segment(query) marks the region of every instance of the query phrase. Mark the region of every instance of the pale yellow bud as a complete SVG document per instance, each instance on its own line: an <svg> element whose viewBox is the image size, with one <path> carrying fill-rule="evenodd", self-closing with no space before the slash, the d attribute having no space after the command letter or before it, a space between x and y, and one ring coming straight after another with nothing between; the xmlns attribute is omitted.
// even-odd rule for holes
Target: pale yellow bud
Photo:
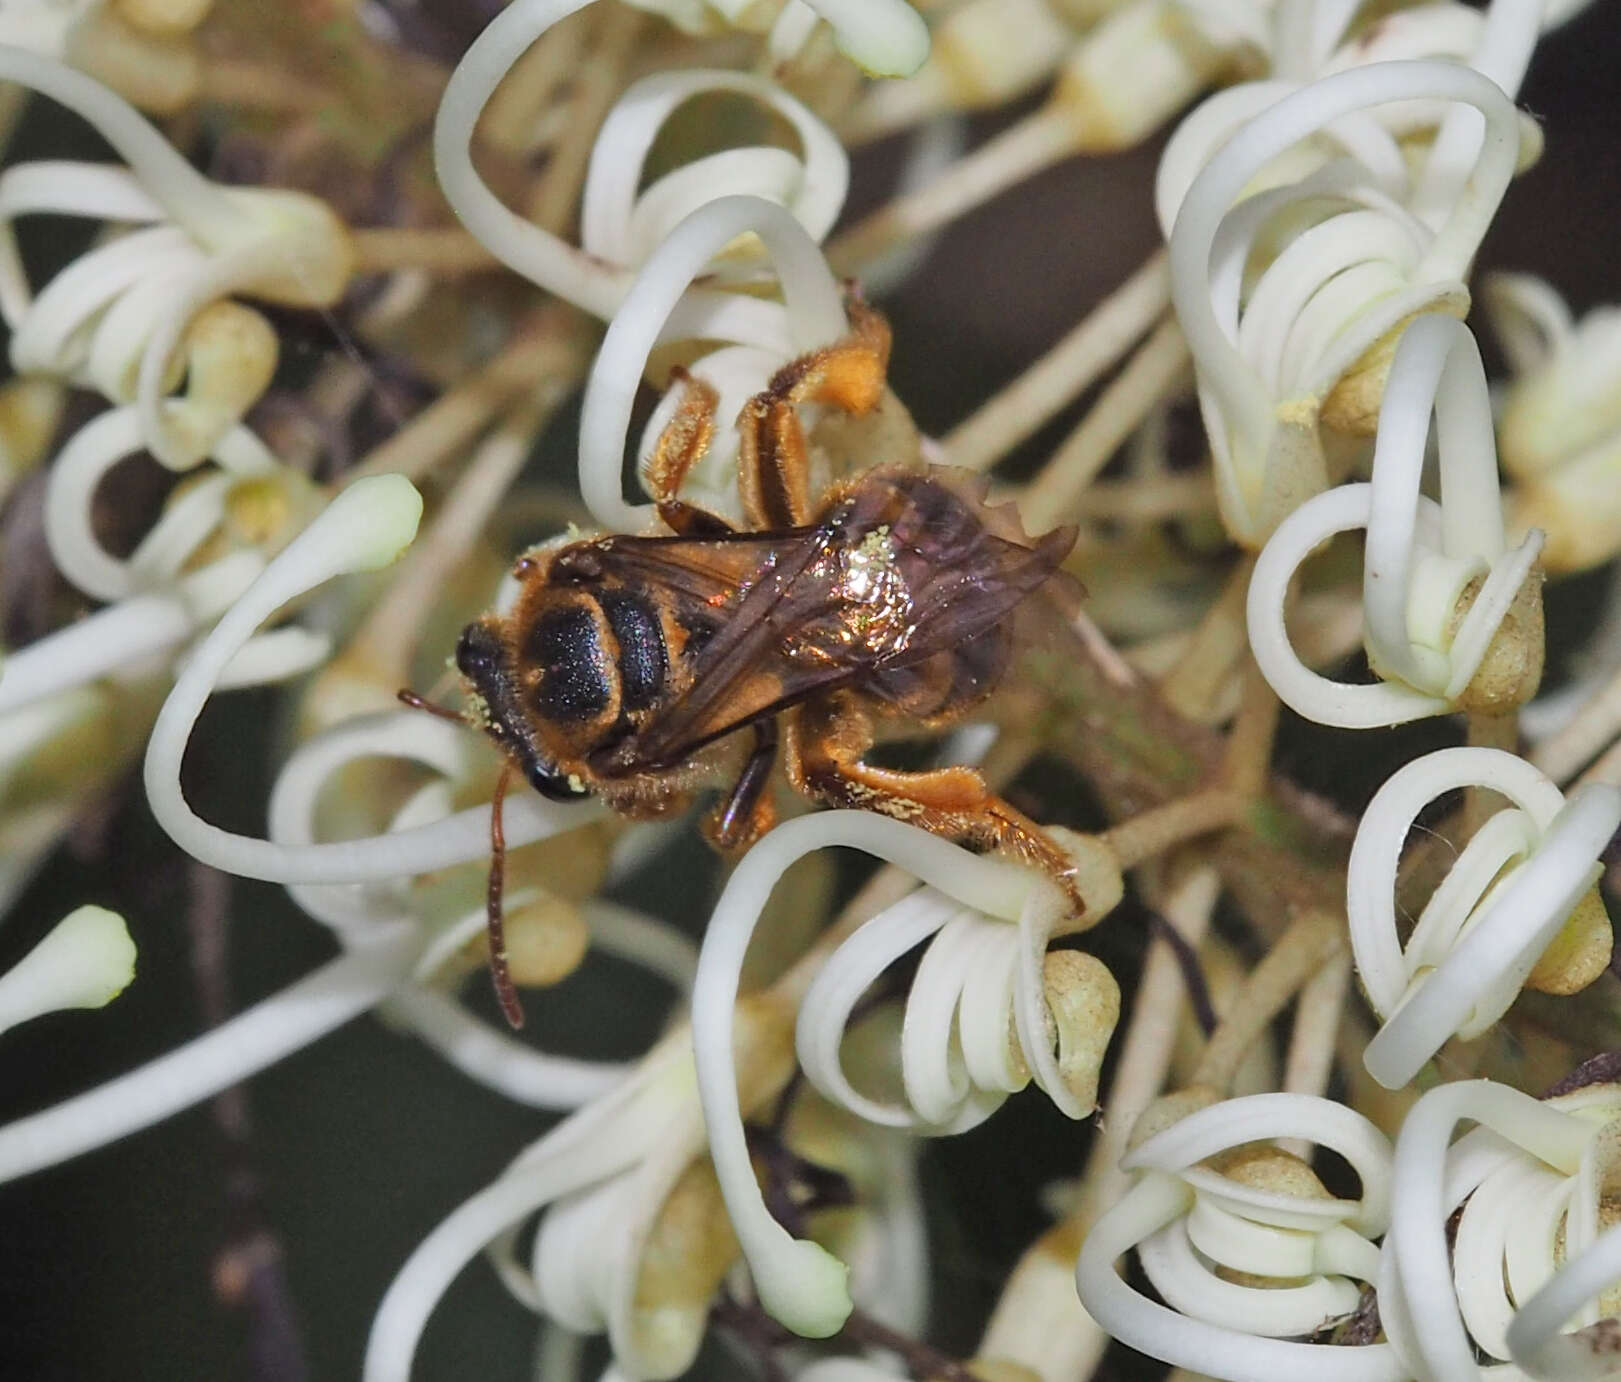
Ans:
<svg viewBox="0 0 1621 1382"><path fill-rule="evenodd" d="M513 909L505 916L505 934L508 966L513 982L522 987L545 987L558 983L573 973L584 959L590 940L589 930L574 904L557 897L547 897Z"/></svg>
<svg viewBox="0 0 1621 1382"><path fill-rule="evenodd" d="M175 114L189 106L201 85L201 62L190 41L133 29L114 10L104 10L91 15L74 33L70 52L74 64L106 84L141 109L159 115Z"/></svg>
<svg viewBox="0 0 1621 1382"><path fill-rule="evenodd" d="M1539 959L1526 981L1526 988L1563 997L1578 992L1598 979L1608 968L1613 946L1612 925L1597 887L1587 892L1577 903L1566 922Z"/></svg>
<svg viewBox="0 0 1621 1382"><path fill-rule="evenodd" d="M1074 31L1055 17L1045 0L975 0L950 14L935 32L930 65L919 77L935 72L957 105L972 107L997 105L1023 94L1052 72L1075 39Z"/></svg>
<svg viewBox="0 0 1621 1382"><path fill-rule="evenodd" d="M1102 21L1079 45L1060 71L1054 95L1055 105L1067 110L1077 130L1077 148L1084 151L1118 150L1135 145L1193 99L1228 60L1170 0L1154 0L1125 7Z"/></svg>
<svg viewBox="0 0 1621 1382"><path fill-rule="evenodd" d="M167 424L180 445L193 454L206 454L266 391L274 374L279 352L277 336L259 312L226 299L206 306L189 324L184 345L170 372L177 375L182 359L186 378L185 407L169 410Z"/></svg>
<svg viewBox="0 0 1621 1382"><path fill-rule="evenodd" d="M1468 685L1456 697L1457 704L1465 710L1486 715L1505 715L1531 701L1539 688L1545 658L1545 631L1542 592L1544 573L1540 566L1533 568L1515 596ZM1467 584L1454 609L1448 630L1448 640L1455 634L1485 581L1479 575Z"/></svg>
<svg viewBox="0 0 1621 1382"><path fill-rule="evenodd" d="M1127 1151L1134 1150L1155 1135L1194 1113L1221 1102L1223 1096L1217 1091L1204 1086L1191 1086L1185 1089L1159 1096L1146 1108L1133 1125L1127 1144Z"/></svg>
<svg viewBox="0 0 1621 1382"><path fill-rule="evenodd" d="M186 33L202 22L211 7L213 0L113 0L113 9L132 27L152 34L169 35Z"/></svg>
<svg viewBox="0 0 1621 1382"><path fill-rule="evenodd" d="M713 1298L740 1251L712 1165L706 1157L692 1163L677 1182L660 1209L641 1254L631 1324L640 1354L647 1360L672 1361L679 1372L691 1361L704 1335Z"/></svg>
<svg viewBox="0 0 1621 1382"><path fill-rule="evenodd" d="M1062 827L1049 827L1047 833L1068 858L1072 871L1069 877L1070 886L1085 902L1085 911L1056 927L1052 934L1061 935L1090 929L1113 911L1123 897L1124 886L1119 860L1114 850L1098 837L1071 831Z"/></svg>
<svg viewBox="0 0 1621 1382"><path fill-rule="evenodd" d="M1517 532L1540 527L1548 537L1541 558L1549 573L1562 574L1588 569L1608 561L1621 552L1621 433L1513 489L1507 497L1510 525Z"/></svg>
<svg viewBox="0 0 1621 1382"><path fill-rule="evenodd" d="M256 244L263 250L235 291L289 307L320 308L333 306L346 290L354 269L355 250L347 227L323 200L305 193L283 189L233 187L220 189L246 216L244 223L208 246L217 251L241 250Z"/></svg>
<svg viewBox="0 0 1621 1382"><path fill-rule="evenodd" d="M30 375L13 378L0 387L0 498L4 497L16 480L36 466L44 458L60 419L66 391L58 380L42 375Z"/></svg>
<svg viewBox="0 0 1621 1382"><path fill-rule="evenodd" d="M1385 386L1395 350L1402 336L1419 312L1404 317L1367 349L1340 378L1324 398L1320 410L1322 424L1350 436L1369 437L1376 435ZM1467 318L1471 299L1466 291L1454 291L1441 296L1424 307L1423 314L1442 312L1462 320Z"/></svg>
<svg viewBox="0 0 1621 1382"><path fill-rule="evenodd" d="M1614 445L1613 434L1621 430L1621 308L1598 308L1580 321L1547 362L1516 381L1506 393L1499 430L1499 450L1505 470L1516 477L1532 477L1602 443Z"/></svg>
<svg viewBox="0 0 1621 1382"><path fill-rule="evenodd" d="M1056 950L1045 955L1043 965L1044 994L1057 1036L1058 1066L1063 1083L1082 1108L1096 1107L1099 1071L1120 1014L1120 993L1117 982L1104 964L1094 956L1075 950Z"/></svg>

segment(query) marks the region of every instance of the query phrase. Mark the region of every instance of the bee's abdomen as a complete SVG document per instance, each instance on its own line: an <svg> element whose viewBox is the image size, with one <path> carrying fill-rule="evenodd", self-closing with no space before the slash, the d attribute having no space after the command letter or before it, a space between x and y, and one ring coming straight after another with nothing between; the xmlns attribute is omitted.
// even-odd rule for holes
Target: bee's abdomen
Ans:
<svg viewBox="0 0 1621 1382"><path fill-rule="evenodd" d="M599 602L617 644L617 666L620 684L622 708L627 711L644 710L655 704L666 685L669 672L669 657L659 613L643 595L629 590L611 590L600 593Z"/></svg>
<svg viewBox="0 0 1621 1382"><path fill-rule="evenodd" d="M616 677L601 636L601 627L588 606L582 602L571 602L540 614L524 639L523 660L534 670L533 696L536 709L545 718L566 724L592 719L613 705Z"/></svg>

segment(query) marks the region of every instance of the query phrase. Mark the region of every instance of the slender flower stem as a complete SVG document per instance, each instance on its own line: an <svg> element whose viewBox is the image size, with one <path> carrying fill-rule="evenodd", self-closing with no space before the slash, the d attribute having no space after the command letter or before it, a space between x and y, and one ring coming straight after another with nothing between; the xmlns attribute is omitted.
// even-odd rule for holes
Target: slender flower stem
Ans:
<svg viewBox="0 0 1621 1382"><path fill-rule="evenodd" d="M1161 693L1172 707L1191 718L1208 721L1213 718L1220 694L1240 660L1249 661L1246 633L1245 601L1255 560L1247 555L1234 566L1217 598L1208 609L1175 667L1161 681Z"/></svg>
<svg viewBox="0 0 1621 1382"><path fill-rule="evenodd" d="M1124 869L1132 868L1188 840L1232 825L1244 808L1244 797L1224 786L1184 797L1111 827L1103 836Z"/></svg>
<svg viewBox="0 0 1621 1382"><path fill-rule="evenodd" d="M940 227L1078 151L1075 123L1067 111L1051 104L1019 121L962 159L928 185L885 205L828 243L829 261L839 273L859 275L863 268L910 239Z"/></svg>
<svg viewBox="0 0 1621 1382"><path fill-rule="evenodd" d="M1229 1003L1226 1016L1206 1046L1189 1084L1226 1092L1244 1056L1277 1015L1325 965L1336 959L1347 947L1343 924L1325 913L1307 913L1294 921L1251 973Z"/></svg>
<svg viewBox="0 0 1621 1382"><path fill-rule="evenodd" d="M496 415L530 390L536 380L566 370L579 349L582 335L580 319L552 305L518 326L511 341L494 358L435 400L401 429L367 455L343 477L345 485L380 474L397 474L419 481L447 457L474 440Z"/></svg>
<svg viewBox="0 0 1621 1382"><path fill-rule="evenodd" d="M1556 782L1565 783L1621 735L1621 673L1618 673L1592 695L1569 722L1559 731L1536 744L1529 755L1532 763Z"/></svg>
<svg viewBox="0 0 1621 1382"><path fill-rule="evenodd" d="M424 270L437 277L486 272L500 268L499 262L475 236L461 227L430 228L385 226L351 229L351 242L356 253L356 273L390 273L413 269Z"/></svg>
<svg viewBox="0 0 1621 1382"><path fill-rule="evenodd" d="M1285 1091L1319 1096L1325 1093L1333 1070L1338 1034L1352 970L1351 955L1344 953L1327 961L1299 992L1281 1086ZM1308 1160L1311 1144L1298 1138L1280 1145L1297 1156Z"/></svg>
<svg viewBox="0 0 1621 1382"><path fill-rule="evenodd" d="M1136 427L1185 374L1190 357L1178 323L1168 318L1155 329L1113 381L1106 387L1082 421L1064 441L1021 498L1021 509L1029 526L1038 531L1069 519L1081 501L1081 496Z"/></svg>
<svg viewBox="0 0 1621 1382"><path fill-rule="evenodd" d="M1170 302L1170 276L1164 250L1155 253L1039 359L941 439L949 463L983 471L1032 434L1113 365L1165 312Z"/></svg>
<svg viewBox="0 0 1621 1382"><path fill-rule="evenodd" d="M1281 704L1252 657L1246 656L1243 674L1243 690L1238 713L1226 741L1224 756L1224 777L1231 789L1249 798L1259 797L1264 791L1281 709Z"/></svg>

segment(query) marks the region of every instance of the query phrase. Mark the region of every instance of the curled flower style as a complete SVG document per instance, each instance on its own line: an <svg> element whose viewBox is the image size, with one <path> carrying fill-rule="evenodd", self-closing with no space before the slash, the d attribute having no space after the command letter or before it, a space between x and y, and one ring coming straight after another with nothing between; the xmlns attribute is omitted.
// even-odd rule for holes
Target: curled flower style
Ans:
<svg viewBox="0 0 1621 1382"><path fill-rule="evenodd" d="M605 320L613 318L632 286L632 275L667 230L700 204L729 195L768 196L788 206L807 231L821 238L838 215L848 178L846 160L836 140L806 108L763 78L710 70L653 77L631 86L604 122L593 149L581 219L585 245L577 248L519 216L500 201L472 164L471 142L480 115L505 73L547 29L591 0L517 0L495 18L464 55L448 83L434 128L434 156L440 184L461 220L501 262L549 291ZM636 179L658 127L687 99L711 89L749 95L793 126L801 145L799 158L776 148L750 147L718 151L668 173L637 195ZM785 342L782 307L746 294L688 287L703 265L686 273L674 303L664 311L669 339L694 338L780 349ZM711 247L703 263L726 247L741 229ZM791 273L777 253L778 272Z"/></svg>
<svg viewBox="0 0 1621 1382"><path fill-rule="evenodd" d="M757 196L728 196L709 201L686 217L660 244L641 269L608 328L591 371L582 408L579 451L581 494L593 515L605 528L634 531L647 527L657 516L654 505L631 506L623 498L621 473L636 392L650 353L666 331L689 283L702 273L715 252L740 234L758 234L774 259L784 296L782 334L769 348L734 346L705 355L693 365L690 375L715 392L714 413L723 424L733 422L745 401L765 386L774 372L790 358L837 341L850 331L839 288L814 242L786 210ZM736 431L728 426L714 430L724 441L704 447L692 479L697 497L730 514L738 512L735 465L725 465L737 455ZM654 453L655 439L675 422L692 386L685 384L671 390L653 416L641 446L644 468Z"/></svg>
<svg viewBox="0 0 1621 1382"><path fill-rule="evenodd" d="M126 160L129 168L56 162L14 165L0 179L0 310L12 332L12 362L20 374L49 374L137 406L143 444L164 464L183 470L205 456L266 388L276 362L276 338L260 316L224 300L237 293L290 307L328 307L337 301L349 281L354 256L347 229L322 201L300 192L216 186L200 175L127 102L91 78L37 55L0 47L0 76L48 95L91 123ZM52 213L145 227L110 241L73 263L36 296L20 262L10 224L21 215ZM184 376L187 392L176 401L164 397Z"/></svg>
<svg viewBox="0 0 1621 1382"><path fill-rule="evenodd" d="M161 712L148 755L148 787L160 816L180 839L226 870L285 883L305 911L332 928L344 952L308 976L174 1051L86 1093L0 1128L0 1180L12 1179L140 1130L245 1079L379 1004L466 1074L511 1099L545 1108L571 1108L623 1082L623 1065L557 1057L527 1048L471 1016L444 987L468 972L459 956L484 928L482 867L455 873L453 865L483 862L489 847L487 807L455 811L458 793L478 780L478 738L429 716L399 712L344 722L296 750L280 774L270 804L270 839L250 839L208 825L191 814L174 775L200 706L268 614L338 574L384 565L413 536L420 503L407 481L387 476L356 481L272 561L195 651ZM557 897L588 893L603 881L606 855L578 833L596 813L520 798L510 802L507 819L515 885L509 922L515 971L525 983L553 983L578 961L556 953L573 928ZM380 756L419 765L431 773L368 838L319 840L317 811L335 806L328 785ZM579 909L584 930L594 942L666 976L683 991L691 980L692 951L655 922L594 900ZM558 835L554 849L526 856L524 847Z"/></svg>
<svg viewBox="0 0 1621 1382"><path fill-rule="evenodd" d="M1162 159L1158 197L1161 221L1169 234L1174 303L1196 363L1200 403L1213 453L1219 506L1230 533L1257 548L1284 517L1328 482L1318 421L1358 432L1376 416L1388 351L1398 328L1416 312L1460 312L1469 299L1462 278L1515 168L1521 138L1514 107L1494 81L1458 64L1416 60L1372 64L1325 76L1296 91L1274 83L1235 88L1210 100L1176 134ZM1484 117L1486 132L1466 183L1439 215L1427 221L1418 211L1401 148L1373 114L1395 102L1430 98L1472 108ZM1245 198L1246 188L1269 169L1285 183ZM1293 151L1310 162L1292 177L1273 161Z"/></svg>
<svg viewBox="0 0 1621 1382"><path fill-rule="evenodd" d="M1500 1018L1525 984L1550 993L1574 993L1604 972L1611 952L1611 924L1594 886L1602 871L1600 856L1621 824L1621 790L1593 783L1567 798L1528 762L1501 750L1463 746L1430 753L1399 770L1374 795L1356 835L1348 871L1347 905L1354 960L1369 1000L1385 1023L1366 1050L1365 1067L1382 1084L1391 1089L1407 1084L1448 1038L1478 1036ZM1393 895L1403 842L1421 811L1439 796L1465 786L1490 788L1514 803L1490 817L1473 835L1421 912L1404 949L1400 943Z"/></svg>
<svg viewBox="0 0 1621 1382"><path fill-rule="evenodd" d="M121 916L104 908L83 905L63 919L25 957L0 976L0 1033L45 1013L67 1009L101 1008L118 996L135 977L136 947Z"/></svg>
<svg viewBox="0 0 1621 1382"><path fill-rule="evenodd" d="M304 911L331 928L346 947L364 939L378 927L409 920L425 941L408 979L382 1005L383 1016L416 1034L466 1075L510 1099L542 1108L574 1108L604 1092L629 1073L621 1063L581 1060L542 1053L475 1017L449 991L483 963L485 873L480 860L470 867L415 877L403 874L362 884L289 885L289 892ZM684 938L635 912L591 896L610 873L606 835L593 823L569 830L565 819L558 834L510 853L506 925L509 968L520 986L546 986L567 978L593 944L657 972L683 994L690 988L696 949ZM419 765L433 774L387 820L385 835L447 818L459 793L486 785L484 746L455 726L417 713L399 712L350 719L299 747L280 772L269 805L269 836L290 854L317 845L320 808L332 809L331 788L364 765L376 768L382 760Z"/></svg>
<svg viewBox="0 0 1621 1382"><path fill-rule="evenodd" d="M490 1248L492 1262L515 1299L576 1336L607 1334L616 1369L626 1377L666 1378L688 1369L702 1340L716 1290L739 1254L714 1174L689 1123L683 1123L634 1167L566 1195L545 1208L526 1266L516 1257L517 1228L508 1229ZM813 1098L795 1102L772 1154L794 1159L801 1148L814 1154L816 1173L846 1179L858 1213L838 1216L848 1229L839 1250L850 1255L854 1280L884 1297L884 1315L905 1331L919 1328L926 1265L917 1214L913 1151L892 1137L854 1136L848 1120Z"/></svg>
<svg viewBox="0 0 1621 1382"><path fill-rule="evenodd" d="M1450 1084L1426 1093L1405 1117L1397 1145L1392 1195L1392 1221L1377 1286L1381 1321L1409 1376L1424 1382L1470 1382L1499 1370L1478 1363L1479 1354L1518 1365L1502 1373L1553 1382L1615 1375L1609 1346L1616 1301L1610 1289L1621 1272L1608 1206L1617 1182L1616 1133L1621 1127L1621 1088L1600 1084L1541 1102L1502 1084L1478 1080ZM1452 1134L1463 1119L1478 1125L1454 1143ZM1449 1258L1448 1221L1461 1207Z"/></svg>
<svg viewBox="0 0 1621 1382"><path fill-rule="evenodd" d="M1508 498L1510 519L1516 528L1540 527L1549 534L1544 559L1553 572L1579 571L1610 561L1621 549L1621 511L1617 511L1617 468L1621 463L1621 413L1616 403L1621 372L1621 309L1600 306L1575 321L1565 303L1547 283L1526 275L1498 274L1487 281L1485 297L1499 335L1516 373L1503 398L1500 444L1503 467L1514 483Z"/></svg>
<svg viewBox="0 0 1621 1382"><path fill-rule="evenodd" d="M763 1308L791 1330L807 1337L825 1337L838 1331L852 1308L845 1264L812 1241L795 1238L769 1215L752 1172L740 1112L731 1027L742 965L757 920L778 879L793 861L814 850L842 845L889 859L961 906L1018 926L1020 943L1013 963L1014 1025L1020 1045L1039 1085L1058 1101L1064 1098L1065 1078L1049 1032L1042 968L1048 938L1069 915L1074 904L1047 878L1020 867L977 856L924 831L863 812L829 811L792 821L771 832L749 852L730 879L706 930L693 997L693 1040L704 1119L719 1183ZM916 902L882 931L911 929L920 938ZM1004 1050L1008 1035L1005 1004L994 1012Z"/></svg>
<svg viewBox="0 0 1621 1382"><path fill-rule="evenodd" d="M1280 698L1309 720L1344 728L1373 728L1462 709L1497 715L1515 709L1535 692L1542 671L1543 639L1540 571L1535 567L1543 536L1535 530L1512 549L1507 545L1498 488L1490 402L1478 348L1468 328L1448 317L1428 314L1407 328L1397 346L1382 399L1371 482L1346 485L1309 499L1279 524L1257 560L1247 600L1248 628L1257 663ZM1366 528L1363 580L1364 639L1370 662L1381 682L1348 686L1313 673L1299 661L1284 627L1290 583L1311 553L1336 534ZM1433 411L1440 459L1441 498L1438 504L1419 493Z"/></svg>
<svg viewBox="0 0 1621 1382"><path fill-rule="evenodd" d="M263 620L331 579L386 567L415 536L422 499L402 476L385 475L361 479L339 494L260 574L197 647L163 705L147 747L143 776L149 801L161 825L192 857L236 875L290 884L361 883L417 874L483 857L488 852L488 810L473 807L438 821L362 840L293 846L234 834L200 820L186 802L179 781L180 762L193 727L218 679ZM554 833L562 822L585 823L592 808L564 809L525 794L512 799L507 812L507 841L515 848Z"/></svg>
<svg viewBox="0 0 1621 1382"><path fill-rule="evenodd" d="M1121 1163L1140 1175L1124 1196L1097 1221L1082 1246L1076 1270L1077 1289L1088 1312L1110 1335L1151 1356L1231 1382L1297 1382L1306 1376L1332 1382L1400 1382L1406 1375L1388 1343L1352 1349L1297 1341L1354 1312L1381 1268L1378 1239L1390 1224L1391 1152L1385 1137L1364 1117L1327 1099L1278 1092L1231 1099L1194 1111L1141 1142ZM1294 1137L1335 1151L1349 1163L1361 1185L1358 1199L1338 1199L1328 1193L1306 1163L1272 1144L1279 1137ZM1132 1249L1165 1305L1143 1296L1116 1273L1115 1260Z"/></svg>
<svg viewBox="0 0 1621 1382"><path fill-rule="evenodd" d="M849 185L848 157L831 132L802 104L773 83L755 75L718 70L656 73L631 85L609 113L594 143L581 202L581 243L586 252L613 265L640 266L682 219L719 195L754 195L784 206L814 240L821 242L839 215ZM693 159L641 188L645 163L657 137L678 110L697 96L723 92L746 95L790 124L801 145L800 157L773 145L731 148ZM735 273L744 266L720 262Z"/></svg>
<svg viewBox="0 0 1621 1382"><path fill-rule="evenodd" d="M801 1003L795 1042L807 1078L829 1100L874 1123L948 1135L976 1126L1032 1079L1072 1118L1087 1118L1095 1107L1099 1066L1119 1014L1119 989L1109 971L1094 957L1073 949L1046 953L1042 963L1042 994L1057 1035L1058 1064L1047 1057L1055 1033L1042 1024L1042 1051L1026 1056L1017 1014L1019 956L1031 942L1024 929L925 887L873 918L848 938L820 969ZM899 1052L905 1103L884 1103L858 1091L842 1068L841 1043L860 997L891 963L926 938L929 942L906 1000ZM1111 911L1122 893L1119 870L1105 850L1078 837L1054 831L1078 863L1078 889L1087 901L1086 925L1095 924ZM1055 1068L1061 1082L1049 1087Z"/></svg>

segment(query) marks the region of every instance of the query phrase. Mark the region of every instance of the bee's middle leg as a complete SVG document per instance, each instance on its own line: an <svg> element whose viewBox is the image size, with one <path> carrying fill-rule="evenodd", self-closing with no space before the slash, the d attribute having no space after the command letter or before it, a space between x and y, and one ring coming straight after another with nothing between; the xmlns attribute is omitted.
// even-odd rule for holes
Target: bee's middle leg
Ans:
<svg viewBox="0 0 1621 1382"><path fill-rule="evenodd" d="M983 847L999 848L1050 873L1068 889L1073 866L1039 825L992 791L979 771L962 765L918 772L884 768L862 762L874 741L871 716L853 695L837 693L801 707L788 718L784 765L791 782L799 790L827 804L875 811L951 838Z"/></svg>

